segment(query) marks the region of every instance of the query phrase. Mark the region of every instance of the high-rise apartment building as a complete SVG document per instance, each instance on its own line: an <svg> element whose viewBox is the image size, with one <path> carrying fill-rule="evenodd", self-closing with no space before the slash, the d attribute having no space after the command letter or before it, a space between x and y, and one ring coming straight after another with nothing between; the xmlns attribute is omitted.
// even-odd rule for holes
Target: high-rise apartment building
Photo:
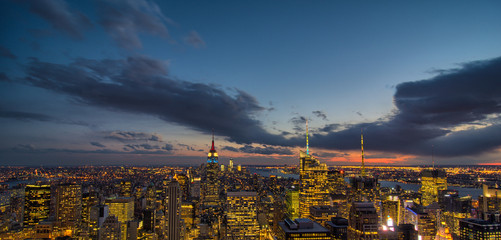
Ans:
<svg viewBox="0 0 501 240"><path fill-rule="evenodd" d="M226 205L227 207L226 211L227 223L227 239L259 239L259 226L257 220L257 192L228 192L227 195Z"/></svg>
<svg viewBox="0 0 501 240"><path fill-rule="evenodd" d="M443 191L447 190L447 179L446 172L441 169L425 169L421 171L421 183L422 185L419 191L422 195L421 200L421 205L426 206L434 202L438 202L439 191Z"/></svg>
<svg viewBox="0 0 501 240"><path fill-rule="evenodd" d="M82 199L81 186L77 184L62 184L57 187L56 210L56 220L61 223L62 227L74 228L79 226L82 220L81 216L82 212Z"/></svg>
<svg viewBox="0 0 501 240"><path fill-rule="evenodd" d="M25 196L24 215L24 219L23 223L25 227L32 227L49 217L50 210L51 194L51 189L50 185L27 185L25 188Z"/></svg>

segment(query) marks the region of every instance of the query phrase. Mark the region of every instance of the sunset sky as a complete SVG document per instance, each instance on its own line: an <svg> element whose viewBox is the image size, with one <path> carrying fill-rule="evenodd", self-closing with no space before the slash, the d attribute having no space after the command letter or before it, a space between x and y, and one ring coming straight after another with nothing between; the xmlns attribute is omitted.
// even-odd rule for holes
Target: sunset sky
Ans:
<svg viewBox="0 0 501 240"><path fill-rule="evenodd" d="M501 1L166 1L84 1L38 0L34 1L1 1L0 76L0 165L48 166L53 165L199 165L205 161L214 129L216 146L222 165L233 157L235 164L298 164L299 150L305 149L305 122L308 118L311 154L329 165L360 163L360 134L363 129L367 164L431 165L433 158L437 164L495 164L501 161Z"/></svg>

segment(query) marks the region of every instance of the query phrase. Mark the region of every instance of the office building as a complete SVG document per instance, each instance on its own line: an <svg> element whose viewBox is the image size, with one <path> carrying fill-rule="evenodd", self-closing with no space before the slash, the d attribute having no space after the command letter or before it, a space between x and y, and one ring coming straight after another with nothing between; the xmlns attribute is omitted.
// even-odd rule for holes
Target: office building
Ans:
<svg viewBox="0 0 501 240"><path fill-rule="evenodd" d="M232 239L259 239L259 228L257 216L257 192L228 192L227 195L226 205L227 231L227 238Z"/></svg>
<svg viewBox="0 0 501 240"><path fill-rule="evenodd" d="M127 234L127 222L132 221L134 214L134 198L127 198L113 198L105 200L105 204L109 206L109 215L117 216L117 220L120 224L121 239L126 240ZM110 225L113 220L110 220Z"/></svg>
<svg viewBox="0 0 501 240"><path fill-rule="evenodd" d="M207 162L205 167L205 171L204 178L205 182L203 190L203 203L205 207L213 206L217 206L220 204L220 200L219 196L220 190L219 173L218 154L215 149L214 142L214 133L212 139L212 143L211 148L208 154Z"/></svg>
<svg viewBox="0 0 501 240"><path fill-rule="evenodd" d="M25 188L24 218L23 223L25 227L32 227L49 217L50 210L51 194L51 189L50 185L27 185Z"/></svg>
<svg viewBox="0 0 501 240"><path fill-rule="evenodd" d="M308 134L308 125L306 121L306 152L300 151L300 161L299 165L300 171L299 203L299 214L301 218L309 218L310 214L310 206L326 205L330 205L327 178L328 168L325 163L320 163L320 161L312 156L309 151Z"/></svg>
<svg viewBox="0 0 501 240"><path fill-rule="evenodd" d="M76 184L62 184L57 187L56 210L56 220L60 222L62 227L74 228L79 226L82 220L81 216L82 212L82 199L81 186Z"/></svg>
<svg viewBox="0 0 501 240"><path fill-rule="evenodd" d="M421 183L422 185L419 191L422 195L421 200L421 205L427 206L434 202L438 202L439 191L447 191L447 178L445 170L439 169L425 169L421 171Z"/></svg>
<svg viewBox="0 0 501 240"><path fill-rule="evenodd" d="M366 239L364 240L373 239L379 239L378 230L378 216L377 211L372 202L353 202L350 210L348 232L348 239Z"/></svg>
<svg viewBox="0 0 501 240"><path fill-rule="evenodd" d="M279 227L279 232L277 236L277 240L306 240L310 239L319 240L327 240L331 239L329 230L319 224L315 222L310 219L304 218L299 218L293 221L287 218L286 217L285 221L278 223Z"/></svg>
<svg viewBox="0 0 501 240"><path fill-rule="evenodd" d="M349 224L348 219L343 218L339 217L332 217L331 220L326 222L326 228L330 231L332 239L335 240L347 240L348 238L348 226Z"/></svg>
<svg viewBox="0 0 501 240"><path fill-rule="evenodd" d="M299 218L299 191L294 189L289 189L291 190L287 190L286 197L286 214L288 218L293 220L297 218Z"/></svg>
<svg viewBox="0 0 501 240"><path fill-rule="evenodd" d="M495 223L487 221L480 219L473 219L464 219L460 221L460 240L482 240L501 239L501 223Z"/></svg>
<svg viewBox="0 0 501 240"><path fill-rule="evenodd" d="M166 212L167 220L167 232L168 240L174 240L181 239L181 199L180 186L178 181L174 177L169 184L168 189L168 195L166 200L167 202L167 214Z"/></svg>
<svg viewBox="0 0 501 240"><path fill-rule="evenodd" d="M310 219L322 225L323 226L325 226L326 222L332 220L330 219L337 216L337 210L335 207L327 205L322 205L324 206L311 206L310 209Z"/></svg>

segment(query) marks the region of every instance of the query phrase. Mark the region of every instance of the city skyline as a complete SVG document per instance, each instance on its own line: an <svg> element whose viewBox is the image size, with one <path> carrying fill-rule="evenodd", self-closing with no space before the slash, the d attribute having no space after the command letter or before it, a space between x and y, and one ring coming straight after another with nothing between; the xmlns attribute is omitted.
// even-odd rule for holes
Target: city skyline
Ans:
<svg viewBox="0 0 501 240"><path fill-rule="evenodd" d="M61 165L198 165L205 162L213 131L220 162L226 164L232 157L237 165L297 165L299 150L306 149L306 120L309 125L309 147L313 156L326 165L359 165L361 160L360 134L363 129L365 164L415 165L452 165L499 164L501 160L501 75L501 17L498 13L501 3L497 1L454 1L407 3L388 1L383 3L338 1L330 2L209 2L103 1L89 2L46 0L21 2L1 2L0 79L0 165L46 166Z"/></svg>

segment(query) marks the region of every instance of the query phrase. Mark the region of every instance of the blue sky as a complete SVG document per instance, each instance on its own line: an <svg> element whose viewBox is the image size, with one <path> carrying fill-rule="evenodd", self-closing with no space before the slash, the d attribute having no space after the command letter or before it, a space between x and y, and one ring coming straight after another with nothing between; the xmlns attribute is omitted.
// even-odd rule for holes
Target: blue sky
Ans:
<svg viewBox="0 0 501 240"><path fill-rule="evenodd" d="M107 164L202 164L210 141L212 129L216 132L216 145L224 164L231 156L243 164L295 164L304 140L304 120L309 119L313 154L330 164L356 164L359 159L359 132L364 129L369 164L429 164L433 147L438 162L445 164L500 163L499 118L501 102L499 59L501 51L501 3L497 1L427 1L413 2L391 1L250 1L236 2L214 1L44 1L1 2L1 30L0 133L0 165Z"/></svg>

